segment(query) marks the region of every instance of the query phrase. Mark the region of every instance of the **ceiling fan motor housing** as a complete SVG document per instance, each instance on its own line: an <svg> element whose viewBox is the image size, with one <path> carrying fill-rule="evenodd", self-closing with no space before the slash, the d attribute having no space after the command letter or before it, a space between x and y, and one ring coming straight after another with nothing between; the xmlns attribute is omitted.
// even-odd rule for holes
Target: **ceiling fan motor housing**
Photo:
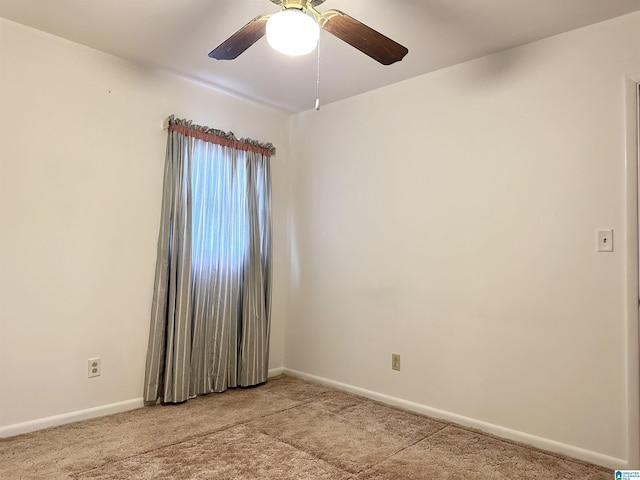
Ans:
<svg viewBox="0 0 640 480"><path fill-rule="evenodd" d="M315 7L323 3L326 0L271 0L271 2L281 6L286 9L290 8L294 8L302 10L306 10L307 6Z"/></svg>

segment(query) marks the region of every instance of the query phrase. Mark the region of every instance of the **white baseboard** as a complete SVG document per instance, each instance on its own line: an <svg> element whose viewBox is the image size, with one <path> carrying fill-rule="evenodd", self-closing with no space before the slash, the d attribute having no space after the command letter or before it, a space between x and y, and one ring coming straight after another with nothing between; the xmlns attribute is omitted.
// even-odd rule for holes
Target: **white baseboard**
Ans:
<svg viewBox="0 0 640 480"><path fill-rule="evenodd" d="M268 372L268 378L274 377L280 375L281 375L285 372L285 368L283 367L279 367L277 368L269 369Z"/></svg>
<svg viewBox="0 0 640 480"><path fill-rule="evenodd" d="M553 453L570 457L616 470L628 468L628 461L552 440L496 425L472 418L441 410L387 395L305 373L285 368L282 373L329 386L341 390L356 394L379 402L433 418L442 420L463 426L479 430L498 437L527 445Z"/></svg>
<svg viewBox="0 0 640 480"><path fill-rule="evenodd" d="M138 398L96 407L67 413L1 427L0 428L0 438L9 437L47 428L75 422L122 412L139 408L144 406L143 398Z"/></svg>
<svg viewBox="0 0 640 480"><path fill-rule="evenodd" d="M144 406L143 398L134 399L82 410L29 421L0 427L0 438L9 437L47 428L89 419L140 408ZM275 377L284 373L284 367L280 367L268 370L268 377Z"/></svg>

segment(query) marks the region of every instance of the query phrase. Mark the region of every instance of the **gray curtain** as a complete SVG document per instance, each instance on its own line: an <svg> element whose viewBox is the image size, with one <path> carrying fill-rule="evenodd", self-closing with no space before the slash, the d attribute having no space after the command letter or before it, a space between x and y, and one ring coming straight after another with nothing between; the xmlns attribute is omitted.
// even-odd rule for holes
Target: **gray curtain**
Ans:
<svg viewBox="0 0 640 480"><path fill-rule="evenodd" d="M229 387L256 385L267 381L270 329L271 226L270 175L270 156L276 152L273 146L246 139L236 139L233 134L194 125L187 121L170 117L164 177L163 196L144 390L145 402L178 403L200 394L223 391Z"/></svg>

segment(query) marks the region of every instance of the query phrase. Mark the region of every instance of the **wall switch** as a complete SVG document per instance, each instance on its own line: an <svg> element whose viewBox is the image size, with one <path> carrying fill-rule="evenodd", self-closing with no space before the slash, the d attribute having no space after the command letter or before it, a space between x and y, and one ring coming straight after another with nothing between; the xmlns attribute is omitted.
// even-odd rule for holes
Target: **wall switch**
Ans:
<svg viewBox="0 0 640 480"><path fill-rule="evenodd" d="M90 378L98 376L100 376L101 372L101 359L100 357L96 357L94 358L88 359L88 377Z"/></svg>
<svg viewBox="0 0 640 480"><path fill-rule="evenodd" d="M400 371L400 355L398 354L392 354L392 367L391 365L392 370Z"/></svg>
<svg viewBox="0 0 640 480"><path fill-rule="evenodd" d="M597 230L597 252L613 252L613 230Z"/></svg>

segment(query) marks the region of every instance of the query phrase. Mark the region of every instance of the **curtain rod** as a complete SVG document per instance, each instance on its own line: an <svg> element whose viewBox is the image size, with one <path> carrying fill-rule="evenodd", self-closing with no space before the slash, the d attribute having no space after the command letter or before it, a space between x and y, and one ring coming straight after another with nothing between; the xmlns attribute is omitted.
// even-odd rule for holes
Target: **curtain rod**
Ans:
<svg viewBox="0 0 640 480"><path fill-rule="evenodd" d="M275 155L276 151L274 145L269 142L265 143L248 138L242 138L238 139L233 132L228 132L204 126L194 125L191 120L183 119L179 119L172 115L162 121L162 128L170 131L177 131L185 135L189 136L213 143L234 148L241 150L250 150L270 156Z"/></svg>

